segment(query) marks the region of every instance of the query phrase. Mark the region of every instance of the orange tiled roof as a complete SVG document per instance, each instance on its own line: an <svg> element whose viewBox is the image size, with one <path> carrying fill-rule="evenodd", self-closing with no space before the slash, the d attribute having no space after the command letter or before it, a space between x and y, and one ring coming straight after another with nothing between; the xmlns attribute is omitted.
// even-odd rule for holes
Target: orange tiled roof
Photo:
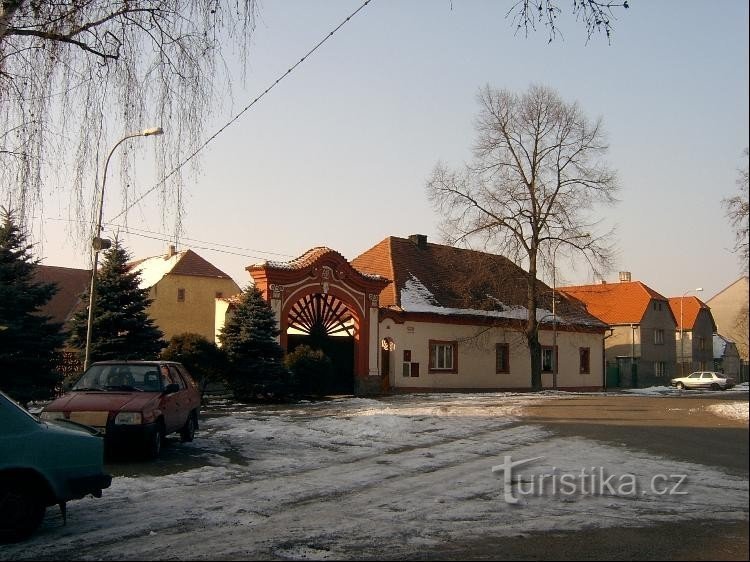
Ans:
<svg viewBox="0 0 750 562"><path fill-rule="evenodd" d="M508 259L499 255L426 242L422 248L412 240L398 237L388 237L351 261L352 266L365 273L380 275L393 281L380 294L380 306L402 309L401 297L409 283L416 279L430 294L431 304L448 309L477 310L498 310L498 305L526 307L526 272ZM567 314L569 321L584 323L588 325L599 324L597 320L583 310L579 305L563 298L556 310L561 316ZM543 283L538 281L538 308L551 310L552 289Z"/></svg>
<svg viewBox="0 0 750 562"><path fill-rule="evenodd" d="M710 310L708 306L695 296L687 296L683 297L669 297L669 304L677 323L677 330L692 330L698 317L699 312L703 309ZM682 326L679 324L682 317Z"/></svg>
<svg viewBox="0 0 750 562"><path fill-rule="evenodd" d="M579 301L585 305L588 312L609 325L625 324L639 324L647 311L652 299L666 302L669 300L640 281L608 283L562 287L558 289L568 296Z"/></svg>

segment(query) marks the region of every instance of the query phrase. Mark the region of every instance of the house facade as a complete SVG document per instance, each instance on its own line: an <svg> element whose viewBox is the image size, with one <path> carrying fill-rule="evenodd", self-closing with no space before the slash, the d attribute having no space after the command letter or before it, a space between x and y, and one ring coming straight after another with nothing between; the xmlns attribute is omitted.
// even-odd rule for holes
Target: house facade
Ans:
<svg viewBox="0 0 750 562"><path fill-rule="evenodd" d="M605 340L605 360L607 364L607 386L633 387L656 385L668 385L677 372L675 331L678 324L669 305L668 299L641 282L631 280L629 272L621 272L619 283L607 283L562 287L560 292L577 301L590 313L608 326L609 332Z"/></svg>
<svg viewBox="0 0 750 562"><path fill-rule="evenodd" d="M713 349L714 361L712 370L724 373L733 378L737 382L741 382L744 380L741 368L742 364L736 344L727 338L718 334L713 334Z"/></svg>
<svg viewBox="0 0 750 562"><path fill-rule="evenodd" d="M287 351L307 342L337 357L336 364L348 366L348 373L338 373L340 383L348 377L356 394L408 391L491 390L528 390L531 385L531 364L524 334L525 325L526 273L502 256L429 243L423 235L406 238L388 237L350 262L330 248L314 248L291 262L263 262L246 268L276 314L280 329L279 342ZM551 388L587 390L603 388L604 380L603 342L605 325L562 296L552 314L552 289L539 282L539 337L542 344L543 386ZM231 310L231 303L226 298L224 306Z"/></svg>
<svg viewBox="0 0 750 562"><path fill-rule="evenodd" d="M692 296L682 296L680 297L670 297L669 304L677 323L676 333L677 375L684 376L694 371L713 369L714 357L713 335L716 330L716 326L710 308L696 297Z"/></svg>
<svg viewBox="0 0 750 562"><path fill-rule="evenodd" d="M748 309L750 285L747 276L743 276L711 298L706 303L710 308L717 327L717 332L731 341L735 342L741 359L747 365L749 359L748 352L749 327L748 320Z"/></svg>
<svg viewBox="0 0 750 562"><path fill-rule="evenodd" d="M136 261L129 264L131 270L138 271L141 279L140 288L149 290L149 297L153 300L147 312L164 334L167 341L173 336L184 333L194 333L204 336L210 341L214 341L216 330L216 303L218 299L240 293L240 288L228 275L191 250L176 251L174 246L170 245L166 254Z"/></svg>

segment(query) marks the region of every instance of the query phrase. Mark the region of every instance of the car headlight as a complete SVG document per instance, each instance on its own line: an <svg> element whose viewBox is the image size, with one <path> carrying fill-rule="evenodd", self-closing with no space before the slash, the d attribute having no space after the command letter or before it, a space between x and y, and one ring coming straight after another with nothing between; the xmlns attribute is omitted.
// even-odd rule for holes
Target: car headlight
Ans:
<svg viewBox="0 0 750 562"><path fill-rule="evenodd" d="M56 420L65 419L65 413L61 411L43 411L39 416L41 420L48 421L52 421Z"/></svg>
<svg viewBox="0 0 750 562"><path fill-rule="evenodd" d="M115 420L115 425L140 425L142 422L142 414L139 412L121 412L116 415Z"/></svg>

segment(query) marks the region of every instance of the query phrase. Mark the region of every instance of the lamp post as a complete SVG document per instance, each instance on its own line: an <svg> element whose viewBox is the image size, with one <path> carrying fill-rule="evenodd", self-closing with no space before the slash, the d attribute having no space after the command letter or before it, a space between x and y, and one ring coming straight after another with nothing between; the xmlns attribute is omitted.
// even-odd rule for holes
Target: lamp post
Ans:
<svg viewBox="0 0 750 562"><path fill-rule="evenodd" d="M553 321L553 346L552 353L553 389L557 389L557 376L558 372L557 349L557 328L556 305L556 254L563 240L559 240L553 253L552 265L553 269L552 311Z"/></svg>
<svg viewBox="0 0 750 562"><path fill-rule="evenodd" d="M681 349L680 356L680 376L684 376L684 334L683 323L684 297L689 293L694 291L699 292L703 291L703 287L698 287L698 288L685 291L681 296L680 305L680 345ZM692 352L691 355L692 358Z"/></svg>
<svg viewBox="0 0 750 562"><path fill-rule="evenodd" d="M120 139L112 148L107 157L103 172L101 189L98 207L98 218L95 232L92 240L93 254L93 261L90 288L86 340L84 364L84 371L88 368L90 360L90 351L92 336L93 314L97 276L98 258L99 251L110 247L110 241L101 238L104 197L108 166L111 158L116 148L125 141L131 138L143 136L151 136L164 134L162 127L155 127L138 132L129 134Z"/></svg>

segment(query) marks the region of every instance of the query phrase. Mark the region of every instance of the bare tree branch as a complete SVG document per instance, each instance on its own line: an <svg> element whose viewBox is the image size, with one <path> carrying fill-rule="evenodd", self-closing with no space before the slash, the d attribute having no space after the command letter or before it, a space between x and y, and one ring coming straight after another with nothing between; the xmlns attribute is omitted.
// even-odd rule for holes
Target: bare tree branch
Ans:
<svg viewBox="0 0 750 562"><path fill-rule="evenodd" d="M450 242L470 244L479 240L484 246L513 260L528 271L526 280L528 317L526 331L532 362L532 388L541 388L541 365L537 360L539 344L536 313L538 301L538 267L553 260L554 254L561 245L568 252L581 255L597 271L609 270L613 253L611 242L612 231L601 234L596 233L597 222L589 218L596 204L610 205L616 202L617 181L615 172L609 169L603 158L608 149L600 119L590 123L577 104L565 103L554 90L534 85L521 94L486 87L481 89L478 99L480 109L475 121L476 135L473 161L460 173L450 171L444 164L438 163L427 182L428 197L443 218L441 230Z"/></svg>

